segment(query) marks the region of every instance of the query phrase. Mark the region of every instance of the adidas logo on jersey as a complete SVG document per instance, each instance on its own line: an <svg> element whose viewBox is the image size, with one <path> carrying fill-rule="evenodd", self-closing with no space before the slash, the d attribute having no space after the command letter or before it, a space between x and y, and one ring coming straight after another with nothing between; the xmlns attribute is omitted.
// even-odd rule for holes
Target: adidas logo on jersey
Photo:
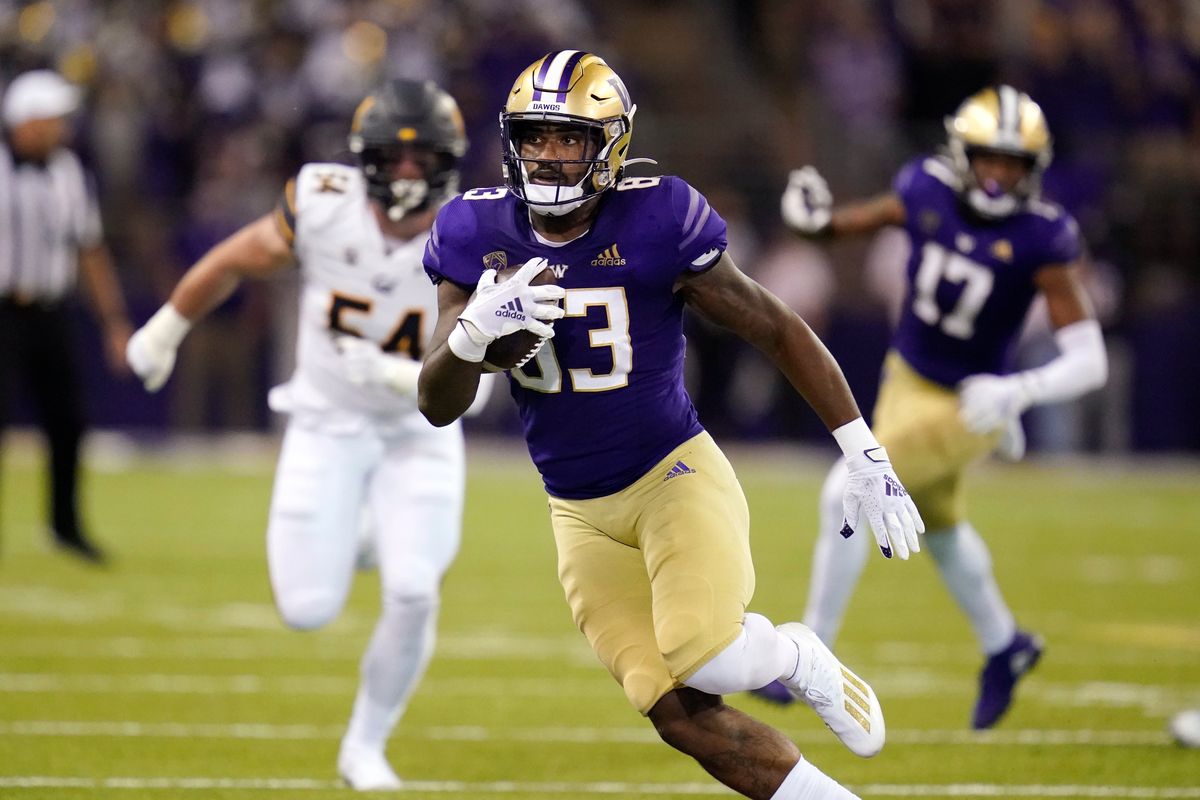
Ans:
<svg viewBox="0 0 1200 800"><path fill-rule="evenodd" d="M516 298L506 304L495 312L496 317L509 318L517 320L525 320L524 310L519 298Z"/></svg>
<svg viewBox="0 0 1200 800"><path fill-rule="evenodd" d="M620 255L617 244L614 243L599 254L591 261L591 266L622 266L626 265L626 259Z"/></svg>
<svg viewBox="0 0 1200 800"><path fill-rule="evenodd" d="M664 478L665 481L687 474L693 474L697 471L689 467L681 460L679 460L670 469Z"/></svg>

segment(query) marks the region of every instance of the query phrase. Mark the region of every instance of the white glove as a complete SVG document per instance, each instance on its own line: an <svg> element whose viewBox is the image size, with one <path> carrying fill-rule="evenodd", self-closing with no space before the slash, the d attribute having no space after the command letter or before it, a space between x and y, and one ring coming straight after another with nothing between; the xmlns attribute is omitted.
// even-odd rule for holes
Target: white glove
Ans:
<svg viewBox="0 0 1200 800"><path fill-rule="evenodd" d="M146 390L155 393L164 385L173 370L177 349L191 327L192 323L180 314L171 304L167 302L149 320L130 337L126 347L126 360L132 371L141 379Z"/></svg>
<svg viewBox="0 0 1200 800"><path fill-rule="evenodd" d="M1021 415L1032 403L1032 399L1021 373L1005 376L986 374L969 376L959 384L959 417L964 426L973 433L986 434L1009 425Z"/></svg>
<svg viewBox="0 0 1200 800"><path fill-rule="evenodd" d="M1003 460L1016 463L1023 458L1026 448L1026 437L1019 417L1013 419L1005 426L1001 436L994 449L997 456Z"/></svg>
<svg viewBox="0 0 1200 800"><path fill-rule="evenodd" d="M554 337L553 327L546 322L560 319L564 313L557 301L565 296L565 289L556 285L529 286L530 280L546 268L548 262L544 257L528 260L509 280L496 284L496 270L489 269L482 274L472 297L458 317L458 323L448 338L448 344L453 353L462 360L477 363L482 361L487 347L494 340L521 330L528 330L545 339Z"/></svg>
<svg viewBox="0 0 1200 800"><path fill-rule="evenodd" d="M807 166L790 172L788 185L781 199L781 214L784 221L790 228L803 235L810 236L817 236L826 232L831 221L832 213L832 196L825 180L813 166Z"/></svg>
<svg viewBox="0 0 1200 800"><path fill-rule="evenodd" d="M918 534L925 532L925 526L915 505L896 475L884 448L880 446L864 421L859 418L836 429L833 433L845 455L848 472L848 478L843 497L844 522L841 534L845 539L853 534L864 518L869 522L881 552L888 559L895 553L904 561L913 553L920 552Z"/></svg>
<svg viewBox="0 0 1200 800"><path fill-rule="evenodd" d="M376 343L357 337L344 335L336 337L334 343L340 355L343 372L349 382L360 387L382 387L404 396L416 396L421 363L408 358L384 353Z"/></svg>

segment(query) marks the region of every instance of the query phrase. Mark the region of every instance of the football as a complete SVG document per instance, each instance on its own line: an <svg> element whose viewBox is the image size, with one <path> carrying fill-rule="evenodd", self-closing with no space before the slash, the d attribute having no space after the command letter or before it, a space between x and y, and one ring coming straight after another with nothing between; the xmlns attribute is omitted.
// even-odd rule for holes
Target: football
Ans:
<svg viewBox="0 0 1200 800"><path fill-rule="evenodd" d="M484 370L490 372L503 372L514 368L525 361L531 352L535 352L546 341L528 330L521 330L495 340L487 347L483 363ZM530 285L544 285L556 283L556 277L550 269L546 268L530 281ZM520 264L498 271L496 280L499 284L512 277L520 268Z"/></svg>
<svg viewBox="0 0 1200 800"><path fill-rule="evenodd" d="M1200 748L1200 709L1192 709L1179 712L1169 721L1168 728L1176 743L1183 747L1194 748Z"/></svg>

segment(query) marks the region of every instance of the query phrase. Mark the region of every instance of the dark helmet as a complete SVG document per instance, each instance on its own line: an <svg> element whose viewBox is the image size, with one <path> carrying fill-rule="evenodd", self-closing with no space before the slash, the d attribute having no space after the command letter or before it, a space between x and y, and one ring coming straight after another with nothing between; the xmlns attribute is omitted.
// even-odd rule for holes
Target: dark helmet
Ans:
<svg viewBox="0 0 1200 800"><path fill-rule="evenodd" d="M367 181L369 195L382 203L390 218L397 220L410 212L440 204L458 192L458 160L466 153L467 143L462 115L455 100L433 82L400 79L389 81L368 95L359 105L354 115L348 142L350 150L357 156ZM437 164L424 180L391 180L386 167L387 162L394 159L402 146L417 146L427 148L437 155Z"/></svg>

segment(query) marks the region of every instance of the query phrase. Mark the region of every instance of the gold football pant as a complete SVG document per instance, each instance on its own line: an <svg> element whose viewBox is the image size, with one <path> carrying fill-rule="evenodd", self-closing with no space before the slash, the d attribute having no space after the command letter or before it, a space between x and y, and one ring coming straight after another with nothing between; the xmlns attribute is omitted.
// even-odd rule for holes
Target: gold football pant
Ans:
<svg viewBox="0 0 1200 800"><path fill-rule="evenodd" d="M881 444L885 446L894 469L913 499L929 532L951 527L966 518L966 502L962 476L968 465L993 449L1000 436L999 432L982 435L972 433L963 426L958 415L958 394L952 389L932 382L917 374L898 353L892 351L886 356L882 382L874 413L873 431Z"/></svg>
<svg viewBox="0 0 1200 800"><path fill-rule="evenodd" d="M645 715L659 699L737 638L755 583L749 544L749 515L745 497L729 462L709 435L703 432L677 448L630 487L609 496L585 500L550 499L551 518L558 552L559 576L575 621L602 662L619 683L633 706Z"/></svg>

